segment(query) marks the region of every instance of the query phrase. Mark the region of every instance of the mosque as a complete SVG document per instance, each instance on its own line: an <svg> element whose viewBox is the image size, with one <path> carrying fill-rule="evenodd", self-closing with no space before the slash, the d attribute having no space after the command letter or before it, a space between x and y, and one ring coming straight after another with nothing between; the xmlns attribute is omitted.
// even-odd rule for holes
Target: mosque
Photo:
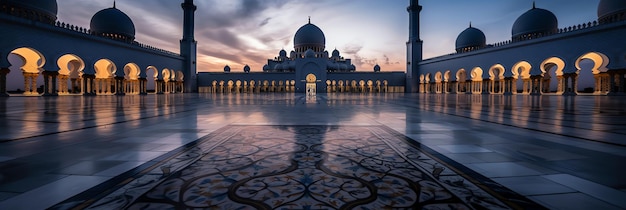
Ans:
<svg viewBox="0 0 626 210"><path fill-rule="evenodd" d="M558 28L558 19L551 11L534 6L520 16L513 25L510 40L487 45L485 33L471 25L458 35L455 53L427 59L422 58L422 41L420 37L420 6L417 0L411 0L408 8L410 23L406 71L382 71L378 65L371 70L356 69L349 58L344 58L336 48L330 54L326 49L324 32L310 21L295 31L293 49L288 53L283 49L260 70L252 72L249 66L244 67L244 72L230 72L230 66L225 66L223 72L196 72L196 44L194 37L194 12L196 8L192 0L184 0L183 36L180 42L180 52L170 52L135 41L135 28L131 19L114 5L93 14L89 29L57 21L57 4L55 0L37 0L29 1L3 0L0 6L0 15L3 41L0 45L0 95L8 97L6 75L22 73L24 80L23 95L39 96L76 95L109 95L148 94L147 81L155 83L156 94L185 92L236 93L272 92L324 93L329 92L403 92L488 94L579 95L578 81L581 71L591 71L594 83L593 93L599 95L626 94L626 46L623 36L626 32L626 2L618 0L601 0L598 6L598 20L564 28ZM592 69L585 69L579 64L584 61L592 61ZM556 88L549 86L556 79Z"/></svg>

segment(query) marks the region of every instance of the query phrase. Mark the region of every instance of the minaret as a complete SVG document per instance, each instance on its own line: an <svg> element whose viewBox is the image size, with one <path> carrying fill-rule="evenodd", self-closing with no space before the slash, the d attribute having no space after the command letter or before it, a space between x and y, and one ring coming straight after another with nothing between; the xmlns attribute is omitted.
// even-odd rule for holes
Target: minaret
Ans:
<svg viewBox="0 0 626 210"><path fill-rule="evenodd" d="M422 61L422 50L423 42L420 38L420 20L419 15L422 9L417 0L410 0L410 4L407 10L409 13L410 22L409 20L409 39L406 44L407 44L407 52L406 87L405 92L418 92L419 84L419 67L418 63Z"/></svg>
<svg viewBox="0 0 626 210"><path fill-rule="evenodd" d="M197 43L194 39L194 13L197 8L193 3L193 0L184 0L181 6L184 11L183 37L180 41L180 53L184 60L183 70L184 76L184 92L197 92L197 79L196 64L197 54L196 56L197 48Z"/></svg>

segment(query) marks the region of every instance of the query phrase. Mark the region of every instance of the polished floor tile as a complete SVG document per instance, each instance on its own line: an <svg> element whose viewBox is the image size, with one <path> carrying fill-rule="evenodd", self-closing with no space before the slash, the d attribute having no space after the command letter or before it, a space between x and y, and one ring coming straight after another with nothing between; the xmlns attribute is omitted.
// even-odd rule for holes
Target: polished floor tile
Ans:
<svg viewBox="0 0 626 210"><path fill-rule="evenodd" d="M33 204L45 208L80 193L95 185L117 179L131 169L133 173L153 169L162 174L161 168L152 168L168 156L190 148L195 148L202 138L228 126L295 126L302 125L325 126L385 126L430 150L436 160L450 161L474 171L466 173L485 176L550 208L566 209L596 206L600 209L625 208L626 171L618 169L626 168L626 126L624 122L626 115L626 98L601 96L513 96L456 94L442 95L420 94L320 94L315 101L308 101L304 95L294 94L272 93L222 95L200 94L173 94L140 96L56 97L18 97L0 98L0 154L0 208L14 206L31 198L46 197L40 188L47 186L68 186L50 201ZM577 199L587 204L557 203L568 199ZM72 188L70 179L75 179L87 184ZM445 170L440 175L452 176L451 171Z"/></svg>

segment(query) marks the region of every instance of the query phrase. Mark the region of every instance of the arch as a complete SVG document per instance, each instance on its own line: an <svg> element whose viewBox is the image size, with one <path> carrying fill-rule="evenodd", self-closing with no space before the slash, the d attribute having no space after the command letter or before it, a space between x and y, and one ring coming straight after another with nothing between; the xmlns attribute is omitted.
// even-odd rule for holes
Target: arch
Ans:
<svg viewBox="0 0 626 210"><path fill-rule="evenodd" d="M115 74L116 70L117 70L115 65L111 60L105 59L99 59L94 65L95 73L96 78L110 78Z"/></svg>
<svg viewBox="0 0 626 210"><path fill-rule="evenodd" d="M140 73L140 69L138 65L134 63L129 63L125 65L124 68L125 79L130 80L138 80L139 77L141 72Z"/></svg>
<svg viewBox="0 0 626 210"><path fill-rule="evenodd" d="M435 73L435 79L434 77L435 82L439 83L443 81L443 73L442 75L441 71L439 71Z"/></svg>
<svg viewBox="0 0 626 210"><path fill-rule="evenodd" d="M504 66L500 64L495 64L489 68L489 76L490 82L487 86L489 93L494 94L502 94L505 92L506 86L505 88L506 82L504 81L505 77L504 74L505 70Z"/></svg>
<svg viewBox="0 0 626 210"><path fill-rule="evenodd" d="M112 79L117 69L115 65L111 60L105 59L100 59L94 64L95 74L95 78L93 82L92 86L94 86L93 90L94 90L96 94L103 94L105 95L113 93L111 87L113 83ZM116 91L120 91L116 83L116 85Z"/></svg>
<svg viewBox="0 0 626 210"><path fill-rule="evenodd" d="M78 56L73 54L66 54L62 56L57 60L57 64L59 68L58 73L61 75L65 75L72 76L72 78L76 78L83 74L83 72L85 65L84 61Z"/></svg>
<svg viewBox="0 0 626 210"><path fill-rule="evenodd" d="M577 89L578 79L580 72L582 68L580 65L581 61L586 60L591 60L594 64L591 70L594 80L594 94L598 95L603 94L608 94L611 87L610 81L611 77L606 73L608 70L607 66L610 61L608 57L602 53L598 52L589 52L579 57L576 61L575 64L577 71L575 72L577 76L571 77L573 86L572 89Z"/></svg>
<svg viewBox="0 0 626 210"><path fill-rule="evenodd" d="M483 71L482 68L478 67L472 68L470 76L472 81L481 81L483 80L482 75L483 75Z"/></svg>
<svg viewBox="0 0 626 210"><path fill-rule="evenodd" d="M541 63L540 68L543 74L547 73L552 67L556 66L555 74L558 76L562 76L563 74L563 70L565 67L565 62L561 59L557 57L551 57L546 59Z"/></svg>
<svg viewBox="0 0 626 210"><path fill-rule="evenodd" d="M603 53L595 52L590 52L581 56L576 60L575 65L577 69L577 75L581 69L580 64L581 60L588 59L594 62L594 65L591 70L594 75L599 74L608 70L606 67L609 63L609 58L605 55Z"/></svg>
<svg viewBox="0 0 626 210"><path fill-rule="evenodd" d="M499 64L496 64L489 68L489 79L494 80L501 80L505 78L504 75L505 69L503 65Z"/></svg>
<svg viewBox="0 0 626 210"><path fill-rule="evenodd" d="M459 82L465 82L467 79L467 75L465 69L461 69L457 70L455 77L456 75L456 81Z"/></svg>
<svg viewBox="0 0 626 210"><path fill-rule="evenodd" d="M58 90L59 94L78 93L80 92L81 83L81 79L85 65L84 61L78 56L73 54L65 54L57 59L57 64L59 68L58 73ZM68 82L71 84L68 86Z"/></svg>
<svg viewBox="0 0 626 210"><path fill-rule="evenodd" d="M165 68L162 71L161 75L163 80L167 82L169 82L169 81L171 77L171 71L169 69Z"/></svg>
<svg viewBox="0 0 626 210"><path fill-rule="evenodd" d="M434 92L439 93L443 92L443 82L442 84L443 79L443 75L440 70L435 73L434 79L436 84L435 85L434 90L435 88Z"/></svg>
<svg viewBox="0 0 626 210"><path fill-rule="evenodd" d="M22 62L18 68L24 73L31 73L38 74L43 71L43 67L46 62L45 56L41 53L35 49L27 47L22 47L14 50L9 53L9 56L14 55L18 55ZM11 63L12 67L16 63ZM9 63L11 60L9 58Z"/></svg>
<svg viewBox="0 0 626 210"><path fill-rule="evenodd" d="M470 91L474 94L479 94L483 92L483 72L482 68L478 67L474 67L471 71L470 74L471 82Z"/></svg>
<svg viewBox="0 0 626 210"><path fill-rule="evenodd" d="M457 71L455 75L457 83L456 84L456 92L460 92L459 93L463 92L467 92L468 87L467 87L466 83L467 79L467 74L465 69L462 68L458 70Z"/></svg>
<svg viewBox="0 0 626 210"><path fill-rule="evenodd" d="M541 84L541 91L544 93L552 92L550 87L552 82L552 76L550 72L554 68L554 73L557 78L557 83L556 93L560 95L560 94L564 94L563 93L567 84L564 80L563 74L563 70L565 67L565 62L561 58L555 57L549 57L540 64L540 68L542 73Z"/></svg>
<svg viewBox="0 0 626 210"><path fill-rule="evenodd" d="M445 82L449 82L450 80L451 75L451 71L450 70L446 70L443 75L443 81Z"/></svg>
<svg viewBox="0 0 626 210"><path fill-rule="evenodd" d="M160 75L159 76L159 72L158 69L154 66L148 66L146 69L146 76L147 78L151 77L155 80L158 80ZM148 72L153 71L153 73L151 74Z"/></svg>
<svg viewBox="0 0 626 210"><path fill-rule="evenodd" d="M531 71L532 67L530 63L526 61L521 61L515 64L514 64L511 70L514 79L517 80L521 77L522 81L522 94L530 94L532 90L532 87L530 71ZM512 81L512 86L511 90L517 92L517 81L513 82Z"/></svg>
<svg viewBox="0 0 626 210"><path fill-rule="evenodd" d="M22 73L24 81L24 95L38 95L37 86L37 80L41 72L44 71L43 67L46 61L45 57L40 52L35 49L27 47L23 47L15 49L8 54L7 59L11 65L9 68L12 69L19 69Z"/></svg>
<svg viewBox="0 0 626 210"><path fill-rule="evenodd" d="M124 77L125 81L121 81L120 80L118 85L122 86L123 90L121 90L122 92L132 94L138 94L142 93L141 88L142 90L141 85L139 79L141 72L141 70L137 64L133 63L129 63L124 66L124 72L125 76Z"/></svg>
<svg viewBox="0 0 626 210"><path fill-rule="evenodd" d="M530 70L532 69L532 65L526 61L521 61L513 65L512 70L511 68L512 74L514 79L518 79L521 76L522 79L530 79Z"/></svg>

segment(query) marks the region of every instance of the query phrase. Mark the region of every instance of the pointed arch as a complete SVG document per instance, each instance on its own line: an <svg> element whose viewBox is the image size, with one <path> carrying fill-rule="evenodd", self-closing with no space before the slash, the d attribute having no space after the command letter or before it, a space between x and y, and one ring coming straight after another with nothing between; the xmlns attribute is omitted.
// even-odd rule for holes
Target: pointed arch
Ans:
<svg viewBox="0 0 626 210"><path fill-rule="evenodd" d="M483 80L482 75L483 75L483 71L482 68L478 67L472 68L470 76L472 81L481 81Z"/></svg>
<svg viewBox="0 0 626 210"><path fill-rule="evenodd" d="M439 83L443 81L443 73L442 75L441 71L437 71L435 74L435 79L434 77L435 82Z"/></svg>
<svg viewBox="0 0 626 210"><path fill-rule="evenodd" d="M57 59L57 64L59 68L58 73L58 94L69 94L70 92L73 93L78 93L81 86L81 78L84 72L83 71L85 67L85 63L79 56L72 54L65 54ZM71 84L68 86L68 82Z"/></svg>
<svg viewBox="0 0 626 210"><path fill-rule="evenodd" d="M503 94L505 91L505 75L504 77L505 67L501 64L495 64L489 68L489 73L488 71L490 82L488 85L488 89L489 93L494 94Z"/></svg>
<svg viewBox="0 0 626 210"><path fill-rule="evenodd" d="M456 81L459 82L465 82L467 79L467 74L465 69L461 68L462 69L457 70L456 75Z"/></svg>
<svg viewBox="0 0 626 210"><path fill-rule="evenodd" d="M546 59L541 63L540 68L543 74L547 73L548 71L554 67L556 67L555 72L556 75L558 76L562 76L563 74L563 70L565 67L565 63L561 58L555 57L551 57Z"/></svg>
<svg viewBox="0 0 626 210"><path fill-rule="evenodd" d="M137 64L133 63L129 63L125 65L124 68L125 79L130 80L138 80L139 77L141 72L139 67Z"/></svg>
<svg viewBox="0 0 626 210"><path fill-rule="evenodd" d="M39 95L37 88L38 87L37 82L40 73L45 70L43 68L46 62L46 59L44 55L37 50L33 48L26 47L22 47L13 50L8 54L7 59L11 66L8 68L13 69L19 69L22 73L24 81L24 95Z"/></svg>
<svg viewBox="0 0 626 210"><path fill-rule="evenodd" d="M146 76L147 80L149 78L153 78L155 80L159 79L159 73L158 69L154 66L148 66L146 69ZM152 71L154 73L149 73Z"/></svg>
<svg viewBox="0 0 626 210"><path fill-rule="evenodd" d="M606 72L608 69L605 67L609 64L610 60L605 54L597 52L590 52L581 56L576 60L575 65L577 69L577 75L581 69L580 64L581 61L585 59L589 59L589 60L593 61L594 65L591 70L594 75L602 72Z"/></svg>
<svg viewBox="0 0 626 210"><path fill-rule="evenodd" d="M504 75L505 69L503 65L501 64L496 64L492 66L491 66L489 70L489 79L494 80L501 80L505 78Z"/></svg>
<svg viewBox="0 0 626 210"><path fill-rule="evenodd" d="M525 61L521 61L513 65L512 70L511 68L512 74L514 79L518 79L520 77L523 79L530 79L530 72L532 68L532 66L529 62Z"/></svg>
<svg viewBox="0 0 626 210"><path fill-rule="evenodd" d="M95 74L96 78L112 78L114 74L115 74L117 70L116 66L111 60L107 59L100 59L94 64Z"/></svg>
<svg viewBox="0 0 626 210"><path fill-rule="evenodd" d="M610 82L611 78L606 72L608 71L607 65L608 65L610 61L608 57L604 54L599 52L590 52L581 56L576 60L575 65L577 70L575 74L579 74L582 68L580 65L581 61L586 60L591 60L594 64L591 70L594 80L594 94L601 95L608 94L610 90L611 86ZM573 79L572 83L576 85L572 89L577 89L578 80L578 76L571 79Z"/></svg>
<svg viewBox="0 0 626 210"><path fill-rule="evenodd" d="M9 53L9 56L13 55L17 55L21 59L22 63L19 64L15 63L11 63L11 67L15 65L15 67L20 69L24 73L33 73L38 74L43 71L43 67L46 63L46 59L44 55L36 49L27 47L22 47L14 50ZM11 60L9 58L9 63Z"/></svg>

